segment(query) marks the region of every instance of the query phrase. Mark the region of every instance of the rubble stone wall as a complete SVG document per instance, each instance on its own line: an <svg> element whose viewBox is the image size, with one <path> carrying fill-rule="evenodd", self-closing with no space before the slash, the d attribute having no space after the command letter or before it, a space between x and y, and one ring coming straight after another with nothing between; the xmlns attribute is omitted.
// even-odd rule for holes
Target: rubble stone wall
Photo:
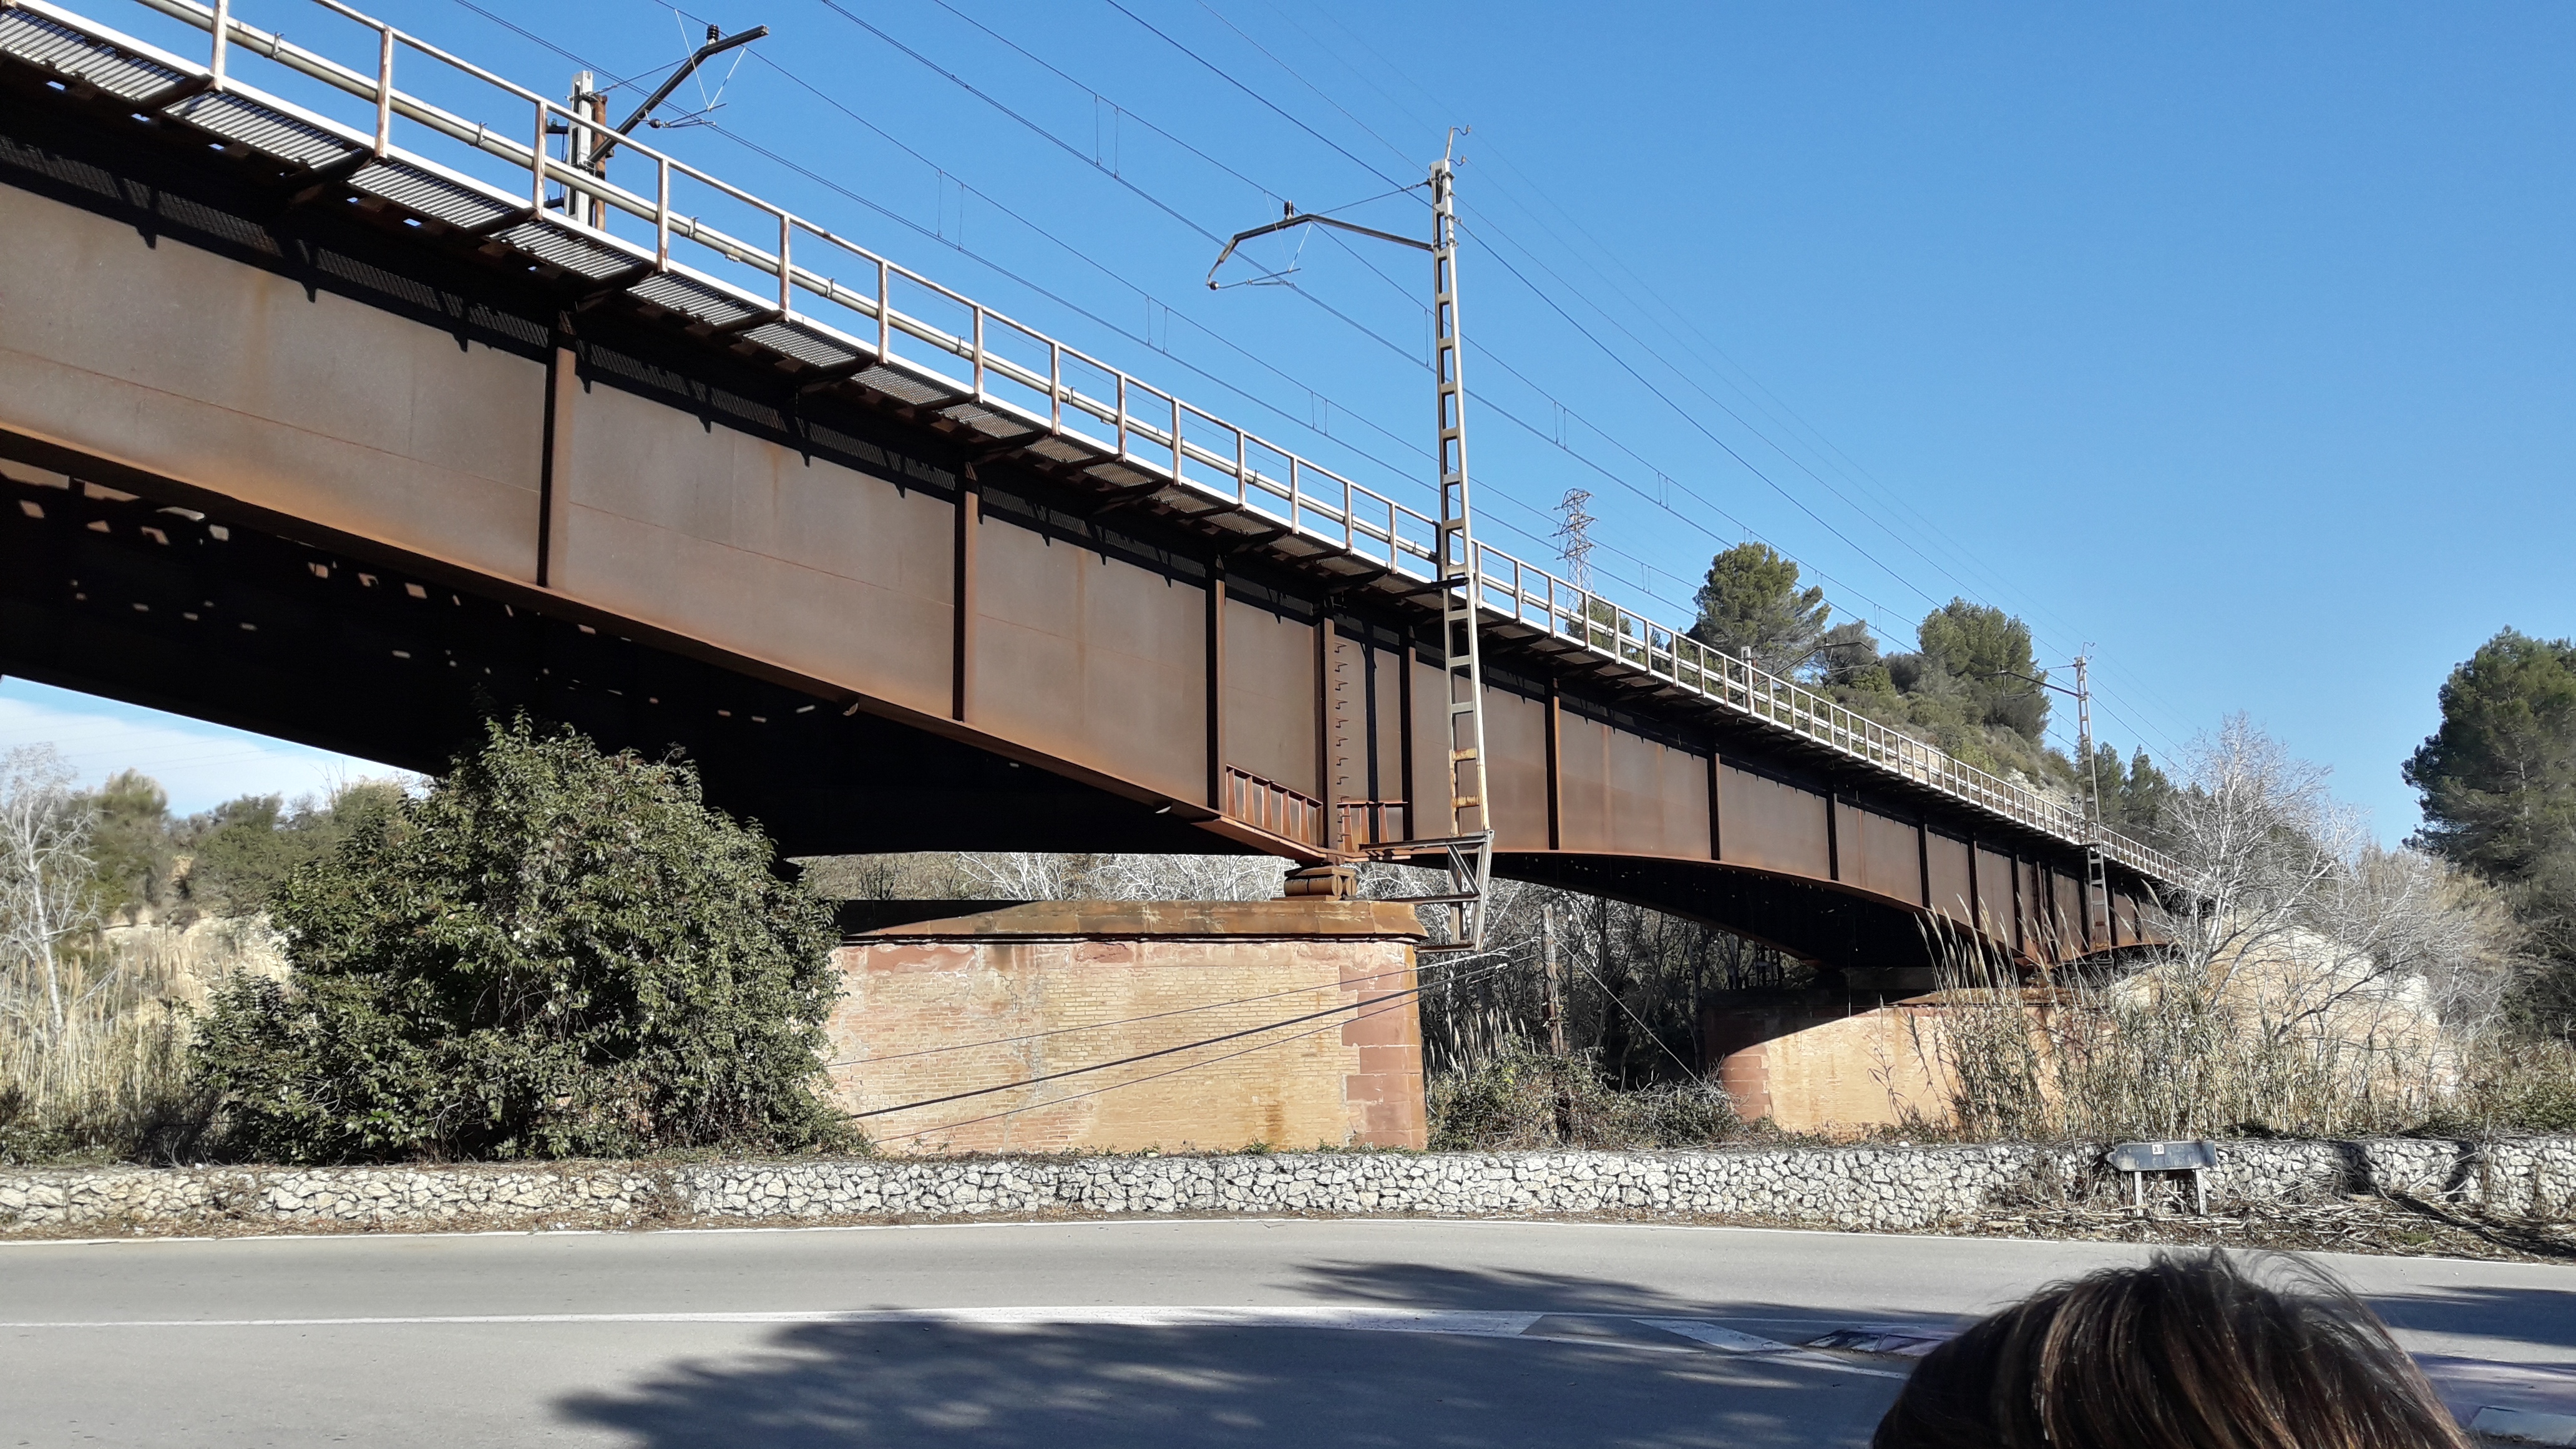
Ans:
<svg viewBox="0 0 2576 1449"><path fill-rule="evenodd" d="M521 1166L0 1170L0 1232L157 1231L268 1225L391 1228L516 1225L1102 1214L1545 1215L1620 1214L1760 1218L1843 1228L1919 1228L2102 1179L2101 1150L2077 1145L1753 1148L1671 1153L1547 1152L1491 1154L1299 1153L1181 1156L858 1159ZM2222 1142L2209 1183L2214 1207L2245 1198L2310 1200L2355 1192L2394 1192L2558 1219L2576 1214L2576 1137L2477 1143L2414 1139Z"/></svg>

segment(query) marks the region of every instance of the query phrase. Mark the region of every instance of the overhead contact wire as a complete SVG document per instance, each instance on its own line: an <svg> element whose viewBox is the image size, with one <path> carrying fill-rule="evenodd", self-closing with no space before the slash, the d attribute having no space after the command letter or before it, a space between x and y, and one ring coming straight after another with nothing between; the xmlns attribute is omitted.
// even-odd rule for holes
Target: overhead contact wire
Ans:
<svg viewBox="0 0 2576 1449"><path fill-rule="evenodd" d="M1840 472L1857 486L1866 488L1881 500L1892 503L1896 510L1909 516L1921 523L1936 538L1941 541L1967 571L1983 577L1986 588L1997 588L1997 579L1993 572L1953 538L1934 521L1928 518L1871 476L1829 439L1825 438L1817 430L1755 378L1720 347L1706 336L1690 319L1659 300L1663 312L1671 316L1702 343L1714 351L1739 373L1743 373L1748 381L1775 405L1789 415L1789 422L1782 426L1803 430L1810 435L1810 445L1820 447L1823 451L1841 459L1850 469L1858 471L1859 477L1841 467L1835 467L1835 471ZM1572 293L1595 313L1614 326L1661 364L1727 414L1770 448L1810 477L1848 507L1865 514L1869 512L1841 494L1809 465L1740 415L1733 408L1717 397L1690 375L1688 371L1661 354L1652 344L1639 337L1616 318L1612 313L1546 264L1536 251L1519 242L1502 229L1498 223L1486 223L1486 229L1493 231L1502 239L1518 247L1536 265L1547 271L1550 276ZM1199 0L1199 4L1252 46L1294 80L1334 109L1392 153L1401 157L1404 153L1383 135L1370 126L1359 116L1283 59L1274 51L1247 32L1239 25L1208 4L1208 0ZM1563 216L1569 225L1598 251L1608 258L1612 266L1652 294L1653 289L1645 284L1621 257L1607 248L1574 218L1567 214L1545 195L1544 189L1531 182L1514 167L1507 157L1498 153L1495 158L1504 169L1512 173L1539 195L1540 199ZM1882 523L1881 528L1906 543L1916 556L1942 574L1949 576L1951 582L1960 586L1960 592L1972 598L1982 593L1980 588L1959 577L1946 565L1934 559L1893 530L1887 530ZM1327 15L1327 19L1356 45L1381 65L1400 74L1399 69L1388 64L1384 57L1368 44L1366 40ZM1413 114L1384 90L1364 75L1360 75L1361 80L1379 95L1418 124L1423 124L1419 116ZM1307 32L1292 18L1273 5L1267 7L1309 40L1322 45L1311 32ZM1532 210L1530 214L1540 227L1563 244L1563 238L1557 235L1544 218ZM1634 295L1618 285L1616 278L1611 278L1613 286L1630 305L1639 305ZM2160 729L2150 727L2141 733L2153 733L2170 745L2174 744L2171 736L2167 735ZM1497 354L1487 354L1495 361L1516 376L1521 376L1508 363ZM1617 441L1586 419L1585 423L1617 446ZM1692 351L1688 338L1676 336L1675 341L1687 351ZM1507 186L1501 189L1501 194L1507 199L1514 199L1512 189ZM1745 398L1759 410L1762 404L1748 393ZM1545 390L1538 388L1525 377L1521 377L1522 381L1545 396ZM2134 730L2140 729L2136 722L2122 715L2122 719ZM1884 616L1884 608L1863 596L1863 602L1869 602ZM1920 589L1908 583L1906 587L1927 598ZM1641 458L1637 458L1638 462L1651 469L1652 464ZM1707 363L1706 357L1699 357L1694 351L1694 355L1705 367ZM1437 99L1424 92L1425 98L1438 105ZM1818 574L1829 582L1834 582L1829 575L1824 575L1820 569ZM1355 75L1360 74L1357 67L1350 67ZM2056 620L2060 628L2064 627L2064 621ZM1902 578L1889 571L1891 577L1896 577L1902 582ZM1829 457L1827 466L1834 466ZM1772 421L1779 423L1780 419L1773 417ZM1625 450L1635 457L1633 450ZM1415 89L1420 92L1420 87L1416 84ZM2039 611L2044 617L2047 611ZM1716 373L1717 369L1711 368L1712 373ZM1737 391L1742 392L1742 388L1737 386Z"/></svg>
<svg viewBox="0 0 2576 1449"><path fill-rule="evenodd" d="M1358 166L1394 187L1407 184L1361 158L1197 52L1136 14L1119 0L1103 0L1109 6L1280 117Z"/></svg>

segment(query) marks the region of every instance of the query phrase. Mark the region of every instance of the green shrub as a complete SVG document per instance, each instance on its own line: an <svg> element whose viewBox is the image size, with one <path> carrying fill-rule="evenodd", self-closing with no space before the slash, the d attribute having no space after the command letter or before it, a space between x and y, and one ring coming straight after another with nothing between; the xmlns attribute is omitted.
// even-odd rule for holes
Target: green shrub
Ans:
<svg viewBox="0 0 2576 1449"><path fill-rule="evenodd" d="M705 805L688 767L603 753L570 731L540 738L524 720L490 727L485 745L421 798L395 802L275 886L271 905L294 970L290 984L243 978L219 992L200 1028L196 1064L217 1097L225 1146L242 1157L282 1162L612 1156L713 1145L756 1150L799 1149L847 1140L819 1091L821 1022L835 994L830 907L773 874L770 842Z"/></svg>

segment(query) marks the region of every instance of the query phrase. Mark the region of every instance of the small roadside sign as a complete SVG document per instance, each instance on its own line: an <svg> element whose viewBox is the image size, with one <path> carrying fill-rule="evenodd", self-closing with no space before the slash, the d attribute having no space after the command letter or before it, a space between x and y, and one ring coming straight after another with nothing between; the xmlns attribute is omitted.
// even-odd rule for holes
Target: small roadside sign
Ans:
<svg viewBox="0 0 2576 1449"><path fill-rule="evenodd" d="M2143 1184L2146 1173L2189 1172L2192 1178L2197 1209L2203 1216L2209 1211L2204 1172L2218 1165L2214 1145L2205 1140L2123 1142L2110 1147L2106 1154L2108 1165L2133 1177L2133 1203L2138 1211L2145 1212Z"/></svg>

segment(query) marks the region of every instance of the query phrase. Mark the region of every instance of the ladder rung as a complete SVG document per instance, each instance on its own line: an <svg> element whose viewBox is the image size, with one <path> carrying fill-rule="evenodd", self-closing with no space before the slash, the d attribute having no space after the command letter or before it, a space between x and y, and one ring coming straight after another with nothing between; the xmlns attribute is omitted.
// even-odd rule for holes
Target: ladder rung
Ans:
<svg viewBox="0 0 2576 1449"><path fill-rule="evenodd" d="M1480 758L1477 749L1473 747L1463 749L1453 749L1450 756L1452 763L1462 763Z"/></svg>
<svg viewBox="0 0 2576 1449"><path fill-rule="evenodd" d="M1481 797L1471 797L1453 796L1452 803L1453 809L1482 808Z"/></svg>

